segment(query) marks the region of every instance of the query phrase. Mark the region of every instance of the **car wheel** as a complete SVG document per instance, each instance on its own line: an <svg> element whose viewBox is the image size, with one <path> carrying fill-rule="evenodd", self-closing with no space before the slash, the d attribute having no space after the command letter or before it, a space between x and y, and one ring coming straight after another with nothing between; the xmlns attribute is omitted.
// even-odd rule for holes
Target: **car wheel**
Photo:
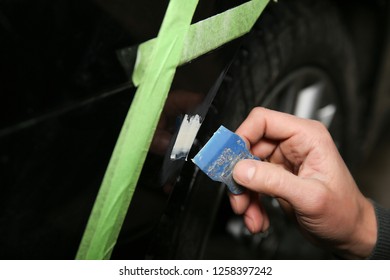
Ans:
<svg viewBox="0 0 390 280"><path fill-rule="evenodd" d="M307 118L317 119L327 126L345 158L351 160L354 153L353 139L356 135L357 100L355 94L355 62L352 47L337 10L327 1L296 0L270 3L251 33L246 38L226 77L225 81L203 126L198 143L204 143L221 124L234 131L254 107L263 106ZM170 201L182 201L178 204L169 203L156 239L151 248L151 257L177 259L218 258L316 258L324 256L303 241L290 222L286 219L275 201L269 200L264 201L270 211L273 225L266 235L249 236L242 223L237 221L226 198L224 187L210 180L191 165L187 163L172 194L181 198ZM249 244L251 254L242 253L242 239L250 239Z"/></svg>
<svg viewBox="0 0 390 280"><path fill-rule="evenodd" d="M218 97L220 114L224 115L223 124L234 131L254 107L261 106L322 122L329 130L335 142L347 163L352 164L355 159L357 149L356 145L357 129L358 99L355 93L356 76L354 50L337 9L328 1L319 1L302 0L298 1L280 1L270 4L250 35L246 39L232 66L223 91ZM242 221L233 215L228 216L230 206L228 202L221 204L227 207L221 210L217 220L224 220L224 224L220 226L234 239L229 239L229 250L222 255L218 254L216 248L227 247L220 242L224 233L216 231L215 236L211 236L211 243L215 242L206 253L207 258L326 258L330 256L324 251L319 250L304 240L291 221L283 214L276 199L262 198L271 218L271 229L266 233L253 236L246 229ZM244 243L248 248L244 254L241 247ZM233 244L238 244L236 249Z"/></svg>

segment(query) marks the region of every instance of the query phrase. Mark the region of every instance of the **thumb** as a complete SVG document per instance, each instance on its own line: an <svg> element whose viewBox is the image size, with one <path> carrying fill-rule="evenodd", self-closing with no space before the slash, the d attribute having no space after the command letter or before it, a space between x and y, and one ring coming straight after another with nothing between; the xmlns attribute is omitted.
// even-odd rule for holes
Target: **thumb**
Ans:
<svg viewBox="0 0 390 280"><path fill-rule="evenodd" d="M299 203L305 200L305 195L309 195L308 187L313 185L313 180L299 177L279 166L271 163L253 160L242 160L235 165L233 172L233 179L239 184L253 191L274 197L281 198L285 200L295 207L299 207Z"/></svg>

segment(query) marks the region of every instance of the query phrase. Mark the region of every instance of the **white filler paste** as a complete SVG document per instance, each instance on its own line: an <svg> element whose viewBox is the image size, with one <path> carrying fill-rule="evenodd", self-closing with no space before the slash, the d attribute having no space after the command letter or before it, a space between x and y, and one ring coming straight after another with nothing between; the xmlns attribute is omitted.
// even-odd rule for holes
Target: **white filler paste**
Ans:
<svg viewBox="0 0 390 280"><path fill-rule="evenodd" d="M170 159L175 160L183 158L187 159L188 154L199 130L201 125L201 117L198 115L190 116L186 114L183 119L174 145L171 154Z"/></svg>

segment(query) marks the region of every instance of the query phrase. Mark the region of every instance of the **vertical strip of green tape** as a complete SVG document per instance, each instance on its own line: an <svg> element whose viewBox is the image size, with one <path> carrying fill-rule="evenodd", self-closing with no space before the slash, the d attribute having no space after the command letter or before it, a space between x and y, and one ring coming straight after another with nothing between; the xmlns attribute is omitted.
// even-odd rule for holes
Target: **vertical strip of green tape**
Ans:
<svg viewBox="0 0 390 280"><path fill-rule="evenodd" d="M189 26L199 0L171 0L157 38L143 44L137 57L137 63L133 78L135 77L135 84L139 86L121 131L112 155L96 200L76 256L77 259L109 259L114 247L128 209L160 115L178 65L195 58L215 48L248 32L270 0L251 0L237 7L193 25Z"/></svg>
<svg viewBox="0 0 390 280"><path fill-rule="evenodd" d="M156 126L158 121L181 55L185 37L188 31L198 0L170 0L169 4L152 53L150 63L145 71L128 114L124 123L111 158L84 234L76 258L79 259L109 259L113 250L134 191Z"/></svg>

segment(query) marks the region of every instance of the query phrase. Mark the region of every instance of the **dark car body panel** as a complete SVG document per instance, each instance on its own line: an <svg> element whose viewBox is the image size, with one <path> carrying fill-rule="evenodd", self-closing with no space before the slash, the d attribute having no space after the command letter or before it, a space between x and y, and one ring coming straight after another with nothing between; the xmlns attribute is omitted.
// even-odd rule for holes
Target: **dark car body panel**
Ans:
<svg viewBox="0 0 390 280"><path fill-rule="evenodd" d="M150 0L58 0L54 1L0 0L0 220L0 259L70 259L74 258L103 176L123 121L136 89L128 83L129 73L125 72L116 54L119 49L139 44L157 35L168 1ZM150 154L132 203L118 245L125 249L114 252L114 257L143 258L151 245L150 240L165 208L169 196L158 184L154 185L161 165L161 159ZM212 85L220 72L233 59L239 40L178 69L172 88L206 93ZM369 98L364 91L364 100L369 100L372 105L365 108L365 112L377 112L390 83L382 76L389 68L387 47L389 26L384 17L378 17L371 25L386 24L386 33L375 35L376 48L382 52L373 55L368 54L363 63L368 63L373 70L366 75L370 79L364 82L365 90L375 89ZM209 17L245 1L201 0L193 22ZM360 7L371 6L374 16L387 2L358 1ZM345 4L340 4L346 16L353 18L354 14ZM381 115L371 114L373 120L379 123ZM350 19L351 31L354 22Z"/></svg>

